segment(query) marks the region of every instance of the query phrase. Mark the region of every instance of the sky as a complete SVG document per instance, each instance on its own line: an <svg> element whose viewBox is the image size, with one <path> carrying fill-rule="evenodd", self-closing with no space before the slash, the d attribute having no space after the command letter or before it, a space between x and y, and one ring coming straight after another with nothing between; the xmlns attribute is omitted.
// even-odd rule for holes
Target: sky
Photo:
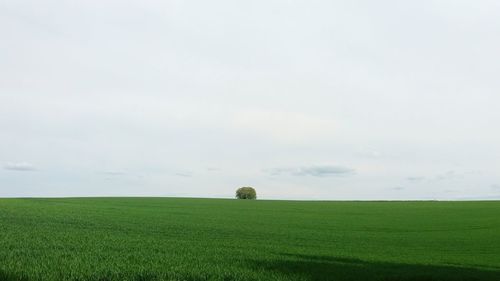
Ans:
<svg viewBox="0 0 500 281"><path fill-rule="evenodd" d="M0 0L0 197L131 196L231 197L239 186L253 186L261 199L339 200L424 200L500 199L500 6L498 0L346 1L311 0L297 1L258 0L252 1L114 1Z"/></svg>

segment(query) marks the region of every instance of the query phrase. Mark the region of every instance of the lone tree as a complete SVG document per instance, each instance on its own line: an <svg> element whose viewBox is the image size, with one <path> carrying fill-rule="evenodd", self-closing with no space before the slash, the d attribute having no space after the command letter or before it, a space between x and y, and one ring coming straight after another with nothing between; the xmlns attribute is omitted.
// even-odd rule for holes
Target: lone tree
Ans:
<svg viewBox="0 0 500 281"><path fill-rule="evenodd" d="M236 190L236 198L239 199L256 199L257 197L255 189L251 187L242 187Z"/></svg>

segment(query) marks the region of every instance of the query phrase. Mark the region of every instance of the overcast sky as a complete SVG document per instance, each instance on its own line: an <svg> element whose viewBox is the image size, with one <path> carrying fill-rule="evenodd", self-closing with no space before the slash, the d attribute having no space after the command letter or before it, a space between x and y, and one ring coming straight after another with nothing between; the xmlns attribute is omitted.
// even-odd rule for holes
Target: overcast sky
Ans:
<svg viewBox="0 0 500 281"><path fill-rule="evenodd" d="M500 199L500 2L496 0L376 1L272 1L78 1L0 0L0 197L23 196L165 196L232 197L239 186L254 186L262 199Z"/></svg>

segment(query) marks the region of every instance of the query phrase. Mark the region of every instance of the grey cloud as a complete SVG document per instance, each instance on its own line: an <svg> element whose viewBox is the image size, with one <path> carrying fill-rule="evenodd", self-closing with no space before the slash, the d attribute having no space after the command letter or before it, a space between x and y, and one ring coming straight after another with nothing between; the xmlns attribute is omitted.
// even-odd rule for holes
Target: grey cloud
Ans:
<svg viewBox="0 0 500 281"><path fill-rule="evenodd" d="M193 176L192 173L188 172L178 172L174 174L174 175L182 177L191 177Z"/></svg>
<svg viewBox="0 0 500 281"><path fill-rule="evenodd" d="M463 177L463 175L456 173L458 172L452 171L448 171L448 172L441 174L436 175L434 178L434 180L440 181L444 180L448 180L459 179Z"/></svg>
<svg viewBox="0 0 500 281"><path fill-rule="evenodd" d="M500 190L500 184L493 184L489 187L492 189L496 190Z"/></svg>
<svg viewBox="0 0 500 281"><path fill-rule="evenodd" d="M323 177L332 176L341 176L354 174L355 170L351 168L339 166L311 166L307 167L282 168L269 169L265 171L274 176L281 175L286 174L284 175L305 176Z"/></svg>
<svg viewBox="0 0 500 281"><path fill-rule="evenodd" d="M122 176L127 175L127 173L122 171L104 171L106 172L102 172L100 173L108 176Z"/></svg>
<svg viewBox="0 0 500 281"><path fill-rule="evenodd" d="M408 177L406 178L408 181L415 182L420 182L426 179L424 178L426 177Z"/></svg>
<svg viewBox="0 0 500 281"><path fill-rule="evenodd" d="M500 199L500 195L487 195L483 196L479 196L463 197L458 197L457 200L498 200Z"/></svg>
<svg viewBox="0 0 500 281"><path fill-rule="evenodd" d="M32 164L24 162L19 162L21 163L7 163L4 167L5 170L18 171L36 171L36 168Z"/></svg>
<svg viewBox="0 0 500 281"><path fill-rule="evenodd" d="M220 168L209 167L205 169L209 172L215 172L220 171Z"/></svg>
<svg viewBox="0 0 500 281"><path fill-rule="evenodd" d="M447 171L447 172L428 177L416 176L407 177L406 179L411 182L420 182L425 181L430 182L434 181L435 182L437 181L454 180L463 178L463 174L458 173L455 171Z"/></svg>
<svg viewBox="0 0 500 281"><path fill-rule="evenodd" d="M400 191L405 189L405 187L397 186L399 187L395 187L389 189L391 190Z"/></svg>

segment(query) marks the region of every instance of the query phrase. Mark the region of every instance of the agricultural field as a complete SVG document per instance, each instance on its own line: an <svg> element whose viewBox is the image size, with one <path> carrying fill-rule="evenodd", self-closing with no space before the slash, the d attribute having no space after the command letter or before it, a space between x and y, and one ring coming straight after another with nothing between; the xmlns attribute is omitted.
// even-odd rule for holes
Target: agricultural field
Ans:
<svg viewBox="0 0 500 281"><path fill-rule="evenodd" d="M61 281L66 280L95 281L128 280L132 281L167 280L346 280L405 281L500 280L500 202L333 202L152 198L73 198L69 199L0 199L0 281Z"/></svg>

